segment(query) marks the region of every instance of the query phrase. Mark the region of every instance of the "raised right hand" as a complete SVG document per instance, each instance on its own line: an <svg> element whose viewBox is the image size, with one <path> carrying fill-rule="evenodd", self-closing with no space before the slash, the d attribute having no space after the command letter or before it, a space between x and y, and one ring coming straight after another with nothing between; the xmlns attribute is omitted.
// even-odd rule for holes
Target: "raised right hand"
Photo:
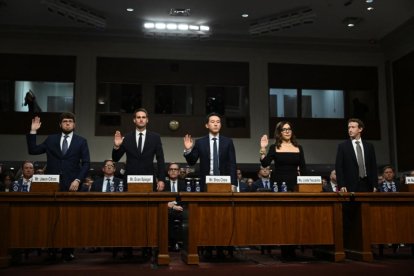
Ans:
<svg viewBox="0 0 414 276"><path fill-rule="evenodd" d="M32 119L31 128L31 132L36 132L41 126L41 124L40 117L36 116L36 117Z"/></svg>
<svg viewBox="0 0 414 276"><path fill-rule="evenodd" d="M124 137L123 138L120 131L116 131L114 137L114 146L116 147L120 147L123 141Z"/></svg>
<svg viewBox="0 0 414 276"><path fill-rule="evenodd" d="M193 146L193 140L191 136L192 135L186 134L184 138L184 146L185 150L190 150Z"/></svg>
<svg viewBox="0 0 414 276"><path fill-rule="evenodd" d="M267 147L268 145L268 138L266 134L261 137L260 146L262 149Z"/></svg>

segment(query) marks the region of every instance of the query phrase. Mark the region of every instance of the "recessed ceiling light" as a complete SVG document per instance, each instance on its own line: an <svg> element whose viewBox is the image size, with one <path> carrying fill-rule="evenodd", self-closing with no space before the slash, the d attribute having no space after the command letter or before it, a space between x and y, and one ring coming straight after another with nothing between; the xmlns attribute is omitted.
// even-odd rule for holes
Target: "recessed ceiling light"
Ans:
<svg viewBox="0 0 414 276"><path fill-rule="evenodd" d="M245 13L241 15L244 19L245 18L249 17L249 14Z"/></svg>
<svg viewBox="0 0 414 276"><path fill-rule="evenodd" d="M131 12L135 10L132 8L126 8L126 11Z"/></svg>
<svg viewBox="0 0 414 276"><path fill-rule="evenodd" d="M370 6L366 8L368 9L366 10L370 11L374 10L374 7Z"/></svg>
<svg viewBox="0 0 414 276"><path fill-rule="evenodd" d="M373 3L375 1L373 0L365 0L366 3Z"/></svg>

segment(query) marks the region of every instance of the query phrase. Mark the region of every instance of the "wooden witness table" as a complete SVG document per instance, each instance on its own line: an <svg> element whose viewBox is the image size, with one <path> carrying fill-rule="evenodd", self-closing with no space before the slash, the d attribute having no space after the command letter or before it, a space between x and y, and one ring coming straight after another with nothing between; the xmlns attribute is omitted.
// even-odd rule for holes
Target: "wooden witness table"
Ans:
<svg viewBox="0 0 414 276"><path fill-rule="evenodd" d="M4 267L9 264L10 257L8 253L8 248L41 248L96 247L158 247L158 264L168 264L170 260L168 252L168 213L167 202L175 200L175 194L167 193L82 193L78 192L72 193L67 192L47 193L13 193L0 193L0 266Z"/></svg>
<svg viewBox="0 0 414 276"><path fill-rule="evenodd" d="M346 249L346 255L350 258L365 261L373 261L372 244L397 244L401 243L414 244L414 192L380 193L355 193L351 200L350 204L351 212L353 216L347 231L344 234L344 245Z"/></svg>
<svg viewBox="0 0 414 276"><path fill-rule="evenodd" d="M334 261L344 261L342 218L342 202L348 199L333 193L257 193L180 193L181 201L188 204L188 238L187 243L182 253L182 257L187 264L199 264L198 246L238 246L261 245L331 245L332 249L330 255Z"/></svg>

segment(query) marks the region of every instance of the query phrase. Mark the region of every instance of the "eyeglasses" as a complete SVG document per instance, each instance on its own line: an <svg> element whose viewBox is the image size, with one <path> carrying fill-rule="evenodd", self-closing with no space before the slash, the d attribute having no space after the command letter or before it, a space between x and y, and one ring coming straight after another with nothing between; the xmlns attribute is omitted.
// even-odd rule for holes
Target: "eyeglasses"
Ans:
<svg viewBox="0 0 414 276"><path fill-rule="evenodd" d="M171 168L168 170L173 171L179 171L179 168Z"/></svg>
<svg viewBox="0 0 414 276"><path fill-rule="evenodd" d="M112 165L105 165L104 167L108 168L112 168L116 166Z"/></svg>
<svg viewBox="0 0 414 276"><path fill-rule="evenodd" d="M62 123L73 123L75 122L71 119L64 119L63 118Z"/></svg>
<svg viewBox="0 0 414 276"><path fill-rule="evenodd" d="M145 119L148 117L144 116L137 116L134 118L139 119Z"/></svg>
<svg viewBox="0 0 414 276"><path fill-rule="evenodd" d="M289 132L293 130L290 128L283 128L282 127L281 132Z"/></svg>

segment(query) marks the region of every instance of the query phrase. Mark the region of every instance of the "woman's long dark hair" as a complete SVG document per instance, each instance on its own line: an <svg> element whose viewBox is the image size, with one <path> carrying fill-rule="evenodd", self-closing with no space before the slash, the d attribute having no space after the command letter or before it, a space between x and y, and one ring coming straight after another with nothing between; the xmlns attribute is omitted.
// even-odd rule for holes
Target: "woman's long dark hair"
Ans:
<svg viewBox="0 0 414 276"><path fill-rule="evenodd" d="M291 135L292 133L290 141L296 147L298 147L298 144L295 136L293 132L292 125L290 122L286 121L279 121L281 122L277 123L274 134L276 147L279 150L283 140L281 136L283 126L286 124L290 125L289 126L292 130Z"/></svg>

